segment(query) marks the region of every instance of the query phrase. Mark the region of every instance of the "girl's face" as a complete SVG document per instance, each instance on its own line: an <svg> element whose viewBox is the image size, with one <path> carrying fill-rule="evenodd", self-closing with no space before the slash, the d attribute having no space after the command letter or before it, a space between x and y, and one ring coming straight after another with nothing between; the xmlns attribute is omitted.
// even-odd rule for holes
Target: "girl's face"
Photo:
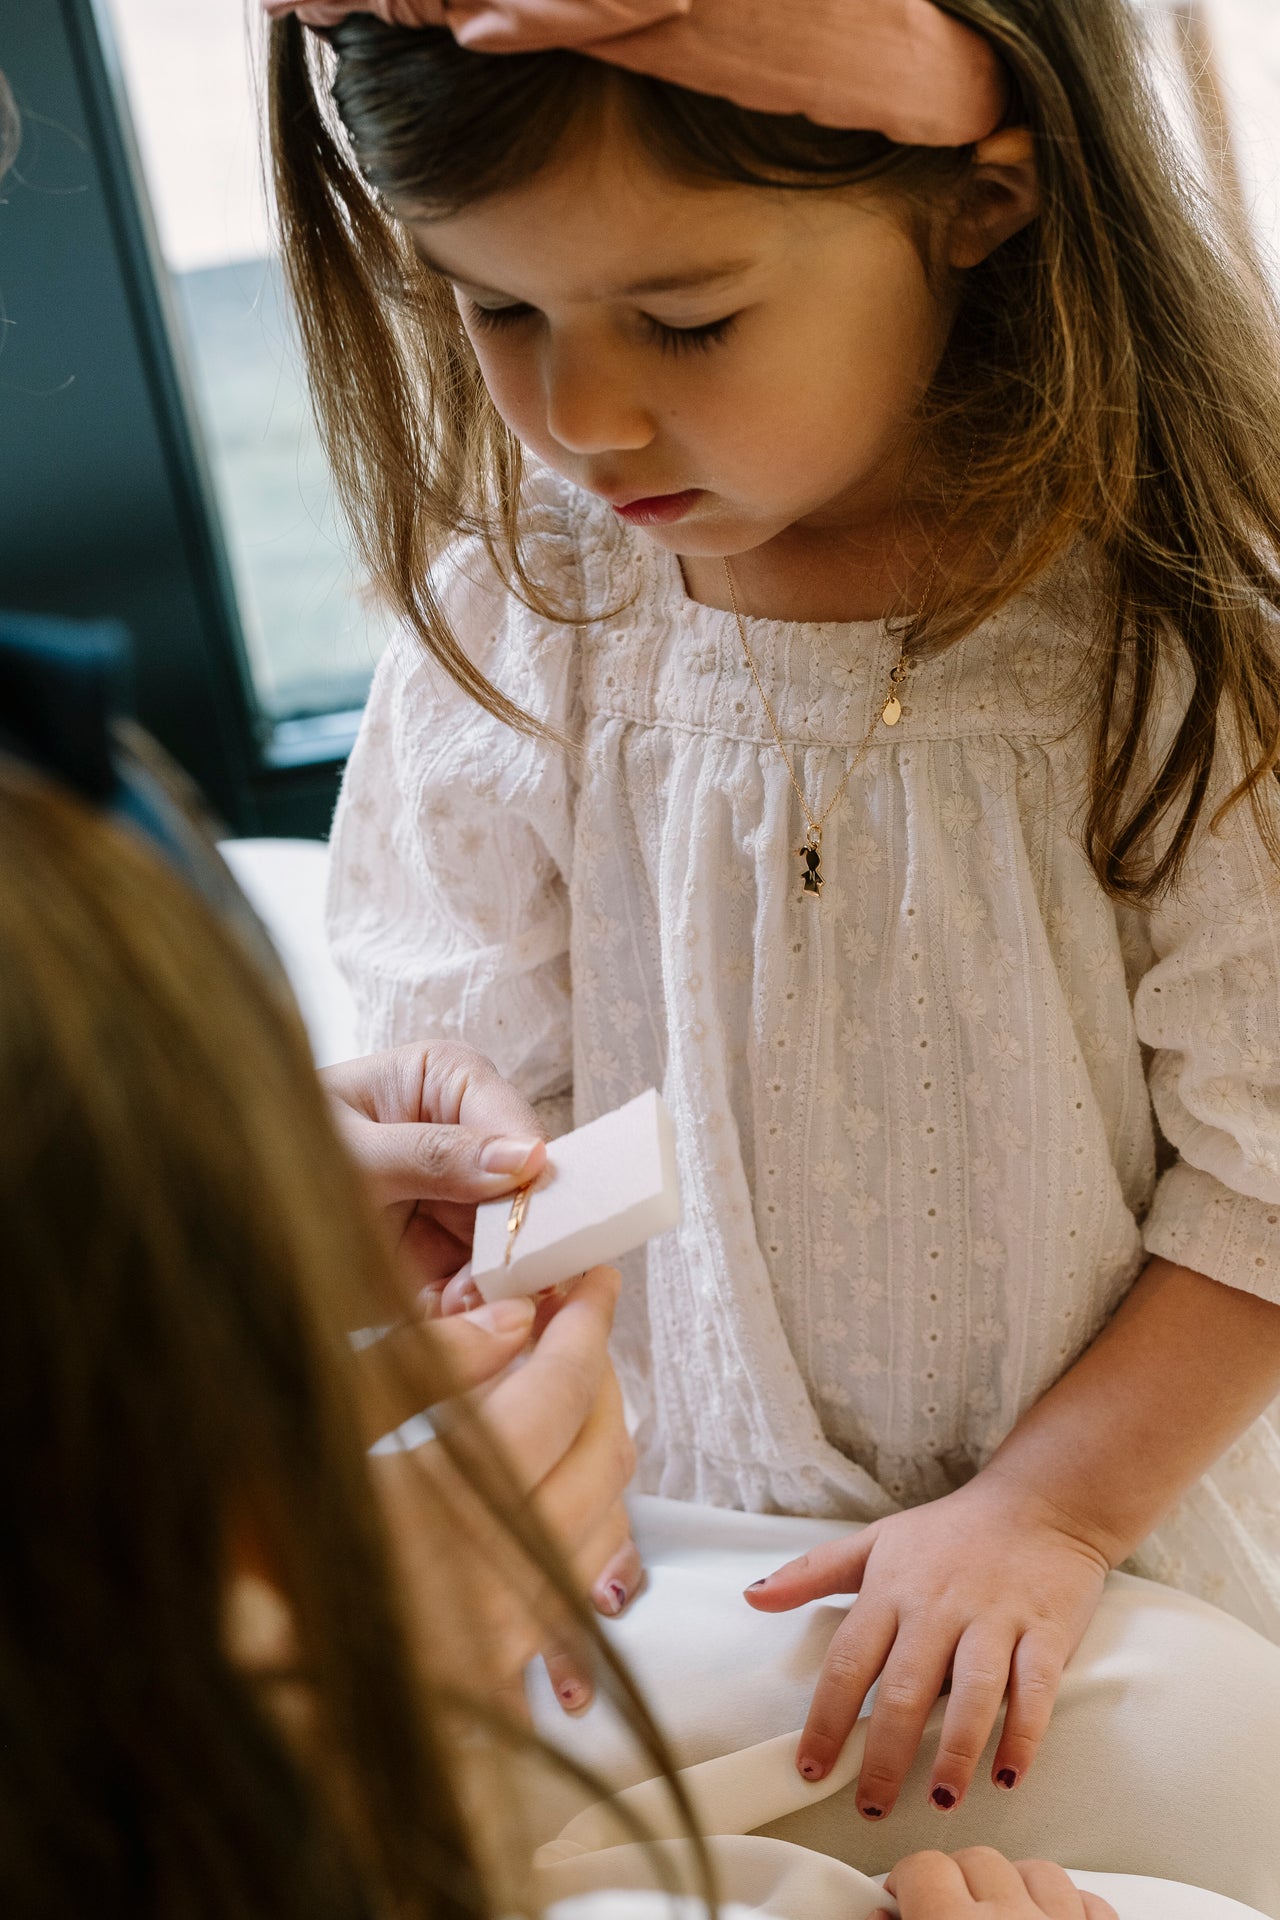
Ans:
<svg viewBox="0 0 1280 1920"><path fill-rule="evenodd" d="M896 488L915 409L938 363L954 309L947 234L941 234L943 269L931 276L903 210L865 188L802 192L679 182L653 168L629 134L617 127L604 136L578 142L527 186L440 220L407 219L422 257L449 279L491 395L503 419L528 450L566 478L619 506L669 497L625 514L661 545L685 555L730 556L757 547L795 524L837 527L880 512Z"/></svg>

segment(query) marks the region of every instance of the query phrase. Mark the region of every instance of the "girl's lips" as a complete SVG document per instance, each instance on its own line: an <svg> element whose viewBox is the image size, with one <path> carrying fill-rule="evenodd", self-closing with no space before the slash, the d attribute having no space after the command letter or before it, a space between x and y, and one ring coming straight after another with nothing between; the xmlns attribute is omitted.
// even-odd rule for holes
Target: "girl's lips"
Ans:
<svg viewBox="0 0 1280 1920"><path fill-rule="evenodd" d="M614 505L614 511L631 524L651 524L671 522L683 517L701 495L702 489L694 488L682 492L644 498L632 501L624 505Z"/></svg>

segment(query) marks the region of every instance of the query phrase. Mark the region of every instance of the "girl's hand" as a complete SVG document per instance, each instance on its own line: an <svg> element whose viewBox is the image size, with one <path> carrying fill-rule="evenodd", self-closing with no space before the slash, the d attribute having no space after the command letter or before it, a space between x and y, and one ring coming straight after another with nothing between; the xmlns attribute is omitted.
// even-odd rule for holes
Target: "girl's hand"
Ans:
<svg viewBox="0 0 1280 1920"><path fill-rule="evenodd" d="M599 1268L585 1276L561 1299L521 1367L495 1380L479 1411L518 1480L517 1491L528 1494L600 1611L614 1614L638 1588L643 1574L622 1499L635 1464L618 1385L607 1353L619 1281L614 1270ZM490 1651L489 1686L509 1690L535 1653L544 1652L556 1696L569 1711L588 1704L591 1682L577 1655L547 1641L540 1591L466 1493L438 1442L411 1451L375 1456L370 1462L383 1495L422 1639L422 1656L432 1671L472 1671L481 1641ZM425 1336L446 1339L460 1379L475 1387L501 1372L534 1329L533 1302L503 1302L428 1328ZM438 1517L429 1513L423 1498L423 1472L433 1476L454 1517L448 1581L441 1578ZM449 1611L466 1594L465 1618L450 1622Z"/></svg>
<svg viewBox="0 0 1280 1920"><path fill-rule="evenodd" d="M1114 1908L1099 1896L1077 1890L1061 1867L1037 1859L1012 1864L993 1848L973 1847L949 1857L939 1852L920 1852L900 1862L886 1880L886 1890L897 1899L903 1920L1118 1920ZM871 1920L888 1920L883 1913Z"/></svg>
<svg viewBox="0 0 1280 1920"><path fill-rule="evenodd" d="M854 1592L860 1595L831 1642L796 1756L803 1777L817 1781L829 1772L857 1720L872 1683L879 1679L857 1790L857 1805L868 1819L890 1813L948 1673L953 1681L929 1791L934 1806L948 1811L963 1799L1008 1690L1008 1711L991 1772L997 1785L1011 1789L1026 1775L1047 1727L1064 1665L1075 1650L1096 1608L1108 1568L1106 1553L1076 1530L1050 1504L990 1466L967 1485L938 1501L874 1522L855 1537L819 1547L748 1589L746 1598L761 1611L786 1611L819 1597Z"/></svg>

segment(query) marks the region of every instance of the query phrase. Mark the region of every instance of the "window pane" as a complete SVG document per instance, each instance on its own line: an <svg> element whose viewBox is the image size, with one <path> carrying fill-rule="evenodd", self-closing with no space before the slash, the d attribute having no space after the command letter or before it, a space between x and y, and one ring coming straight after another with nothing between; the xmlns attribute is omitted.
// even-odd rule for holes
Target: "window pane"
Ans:
<svg viewBox="0 0 1280 1920"><path fill-rule="evenodd" d="M259 700L268 716L278 719L360 705L386 634L385 619L361 586L350 558L308 408L297 342L272 247L263 181L259 95L252 64L261 47L254 4L174 5L172 0L108 0L109 20L115 34L164 257L171 274L195 392Z"/></svg>

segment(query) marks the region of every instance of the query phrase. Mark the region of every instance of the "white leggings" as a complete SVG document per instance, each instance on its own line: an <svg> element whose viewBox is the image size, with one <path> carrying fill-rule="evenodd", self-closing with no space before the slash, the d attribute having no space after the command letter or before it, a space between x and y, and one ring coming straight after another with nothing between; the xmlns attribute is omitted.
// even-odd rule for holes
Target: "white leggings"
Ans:
<svg viewBox="0 0 1280 1920"><path fill-rule="evenodd" d="M962 1806L947 1815L929 1805L926 1786L941 1713L937 1711L893 1814L872 1825L855 1812L852 1786L863 1735L856 1731L832 1780L809 1787L794 1770L795 1736L803 1723L825 1649L845 1609L820 1601L789 1615L757 1615L741 1599L743 1586L816 1543L857 1531L843 1524L731 1513L641 1497L633 1506L636 1536L648 1570L647 1589L609 1632L642 1684L698 1802L703 1830L720 1835L758 1834L796 1843L875 1877L918 1848L991 1844L1012 1857L1038 1856L1093 1873L1143 1876L1207 1890L1280 1920L1280 1648L1226 1613L1175 1590L1120 1574L1110 1576L1095 1619L1068 1670L1049 1732L1028 1778L1009 1794L989 1784L992 1745ZM598 1704L575 1721L566 1720L536 1674L531 1688L539 1728L618 1789L634 1788L652 1773L608 1708ZM628 1835L575 1784L549 1782L535 1814L539 1841L562 1835L561 1858L620 1843ZM651 1831L679 1833L666 1792L656 1783L632 1796Z"/></svg>

